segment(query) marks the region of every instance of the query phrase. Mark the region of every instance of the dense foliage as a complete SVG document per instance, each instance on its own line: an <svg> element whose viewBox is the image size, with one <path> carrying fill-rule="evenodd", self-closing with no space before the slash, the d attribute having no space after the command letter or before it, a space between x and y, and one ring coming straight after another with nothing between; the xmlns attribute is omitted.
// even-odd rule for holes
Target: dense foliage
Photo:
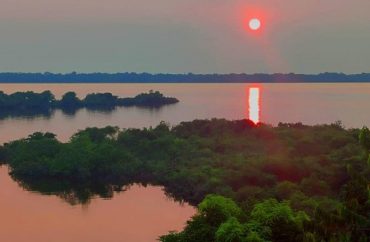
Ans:
<svg viewBox="0 0 370 242"><path fill-rule="evenodd" d="M293 211L288 202L279 202L275 199L271 199L256 203L247 217L243 211L233 200L216 195L208 195L199 205L198 212L187 225L183 232L177 233L172 232L168 235L160 237L163 242L180 242L197 241L201 242L205 241L228 242L252 242L275 241L287 242L304 241L305 233L305 227L310 223L310 219L306 213L302 211L297 212Z"/></svg>
<svg viewBox="0 0 370 242"><path fill-rule="evenodd" d="M216 119L185 122L172 128L163 122L155 128L120 130L114 127L99 128L89 128L74 135L68 143L61 143L51 133L35 133L27 138L11 142L0 148L0 155L10 167L12 176L22 185L41 192L57 194L72 203L88 202L90 197L96 195L107 197L122 189L126 185L134 182L149 183L163 185L168 193L177 198L198 206L198 212L188 223L183 232L170 234L161 238L164 242L181 241L224 242L259 241L368 241L370 222L369 180L370 174L368 160L370 149L370 132L367 128L346 130L339 124L308 126L300 124L280 124L276 127L261 124L257 126L248 120L230 121Z"/></svg>
<svg viewBox="0 0 370 242"><path fill-rule="evenodd" d="M88 94L84 99L80 100L74 92L68 92L64 94L60 100L56 100L54 95L49 91L45 91L41 93L35 93L31 91L25 92L18 92L11 94L6 94L0 90L0 118L2 113L7 112L20 113L40 112L44 112L59 108L66 111L72 111L84 107L90 109L108 109L120 106L159 107L165 105L177 103L178 101L176 98L166 97L161 93L157 91L150 91L147 93L143 93L131 98L120 98L110 93L98 93Z"/></svg>

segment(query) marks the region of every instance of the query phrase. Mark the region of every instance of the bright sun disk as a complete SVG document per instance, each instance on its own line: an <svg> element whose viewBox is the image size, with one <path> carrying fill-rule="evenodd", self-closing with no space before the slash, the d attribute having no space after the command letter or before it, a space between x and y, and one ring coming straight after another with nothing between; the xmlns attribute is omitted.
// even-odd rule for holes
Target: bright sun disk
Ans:
<svg viewBox="0 0 370 242"><path fill-rule="evenodd" d="M252 30L256 30L260 29L261 25L261 21L259 19L255 18L254 18L250 20L249 23L249 28Z"/></svg>

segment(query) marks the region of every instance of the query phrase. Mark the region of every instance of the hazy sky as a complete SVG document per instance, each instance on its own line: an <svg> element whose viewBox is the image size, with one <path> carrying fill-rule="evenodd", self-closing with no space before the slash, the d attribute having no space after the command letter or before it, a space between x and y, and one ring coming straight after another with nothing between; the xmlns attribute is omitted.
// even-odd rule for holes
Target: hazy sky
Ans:
<svg viewBox="0 0 370 242"><path fill-rule="evenodd" d="M253 1L223 0L0 0L0 71L41 72L47 71L56 72L123 72L127 71L140 72L166 72L177 73L192 72L196 73L285 72L312 73L334 71L351 73L362 72L370 72L370 0L257 0ZM254 34L246 29L246 24L251 17L261 17L264 27L258 34Z"/></svg>

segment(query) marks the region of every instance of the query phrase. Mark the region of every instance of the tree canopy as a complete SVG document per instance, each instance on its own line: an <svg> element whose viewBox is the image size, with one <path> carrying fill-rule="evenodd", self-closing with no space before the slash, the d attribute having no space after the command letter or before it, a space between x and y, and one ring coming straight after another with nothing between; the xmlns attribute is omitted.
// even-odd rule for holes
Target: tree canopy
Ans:
<svg viewBox="0 0 370 242"><path fill-rule="evenodd" d="M256 125L248 120L229 121L222 119L187 121L173 127L163 122L154 128L134 129L120 129L116 127L88 128L77 133L66 143L60 143L52 133L35 133L26 138L10 142L0 148L0 158L9 166L12 176L25 188L59 196L71 203L88 203L92 196L110 197L130 183L148 183L164 186L166 193L176 198L198 206L198 212L188 223L183 231L162 237L162 241L200 242L230 241L367 241L370 213L369 187L370 167L366 161L369 151L365 141L367 136L366 129L345 129L339 124L308 126L301 124L280 124L275 127L263 124Z"/></svg>

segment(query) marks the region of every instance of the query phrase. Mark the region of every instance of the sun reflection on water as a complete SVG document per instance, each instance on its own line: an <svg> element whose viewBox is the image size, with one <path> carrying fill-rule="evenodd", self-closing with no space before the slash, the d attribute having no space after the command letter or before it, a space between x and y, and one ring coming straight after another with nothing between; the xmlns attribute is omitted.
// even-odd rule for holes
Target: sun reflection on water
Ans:
<svg viewBox="0 0 370 242"><path fill-rule="evenodd" d="M255 123L256 124L258 124L260 121L260 88L258 87L250 87L249 90L249 119Z"/></svg>

